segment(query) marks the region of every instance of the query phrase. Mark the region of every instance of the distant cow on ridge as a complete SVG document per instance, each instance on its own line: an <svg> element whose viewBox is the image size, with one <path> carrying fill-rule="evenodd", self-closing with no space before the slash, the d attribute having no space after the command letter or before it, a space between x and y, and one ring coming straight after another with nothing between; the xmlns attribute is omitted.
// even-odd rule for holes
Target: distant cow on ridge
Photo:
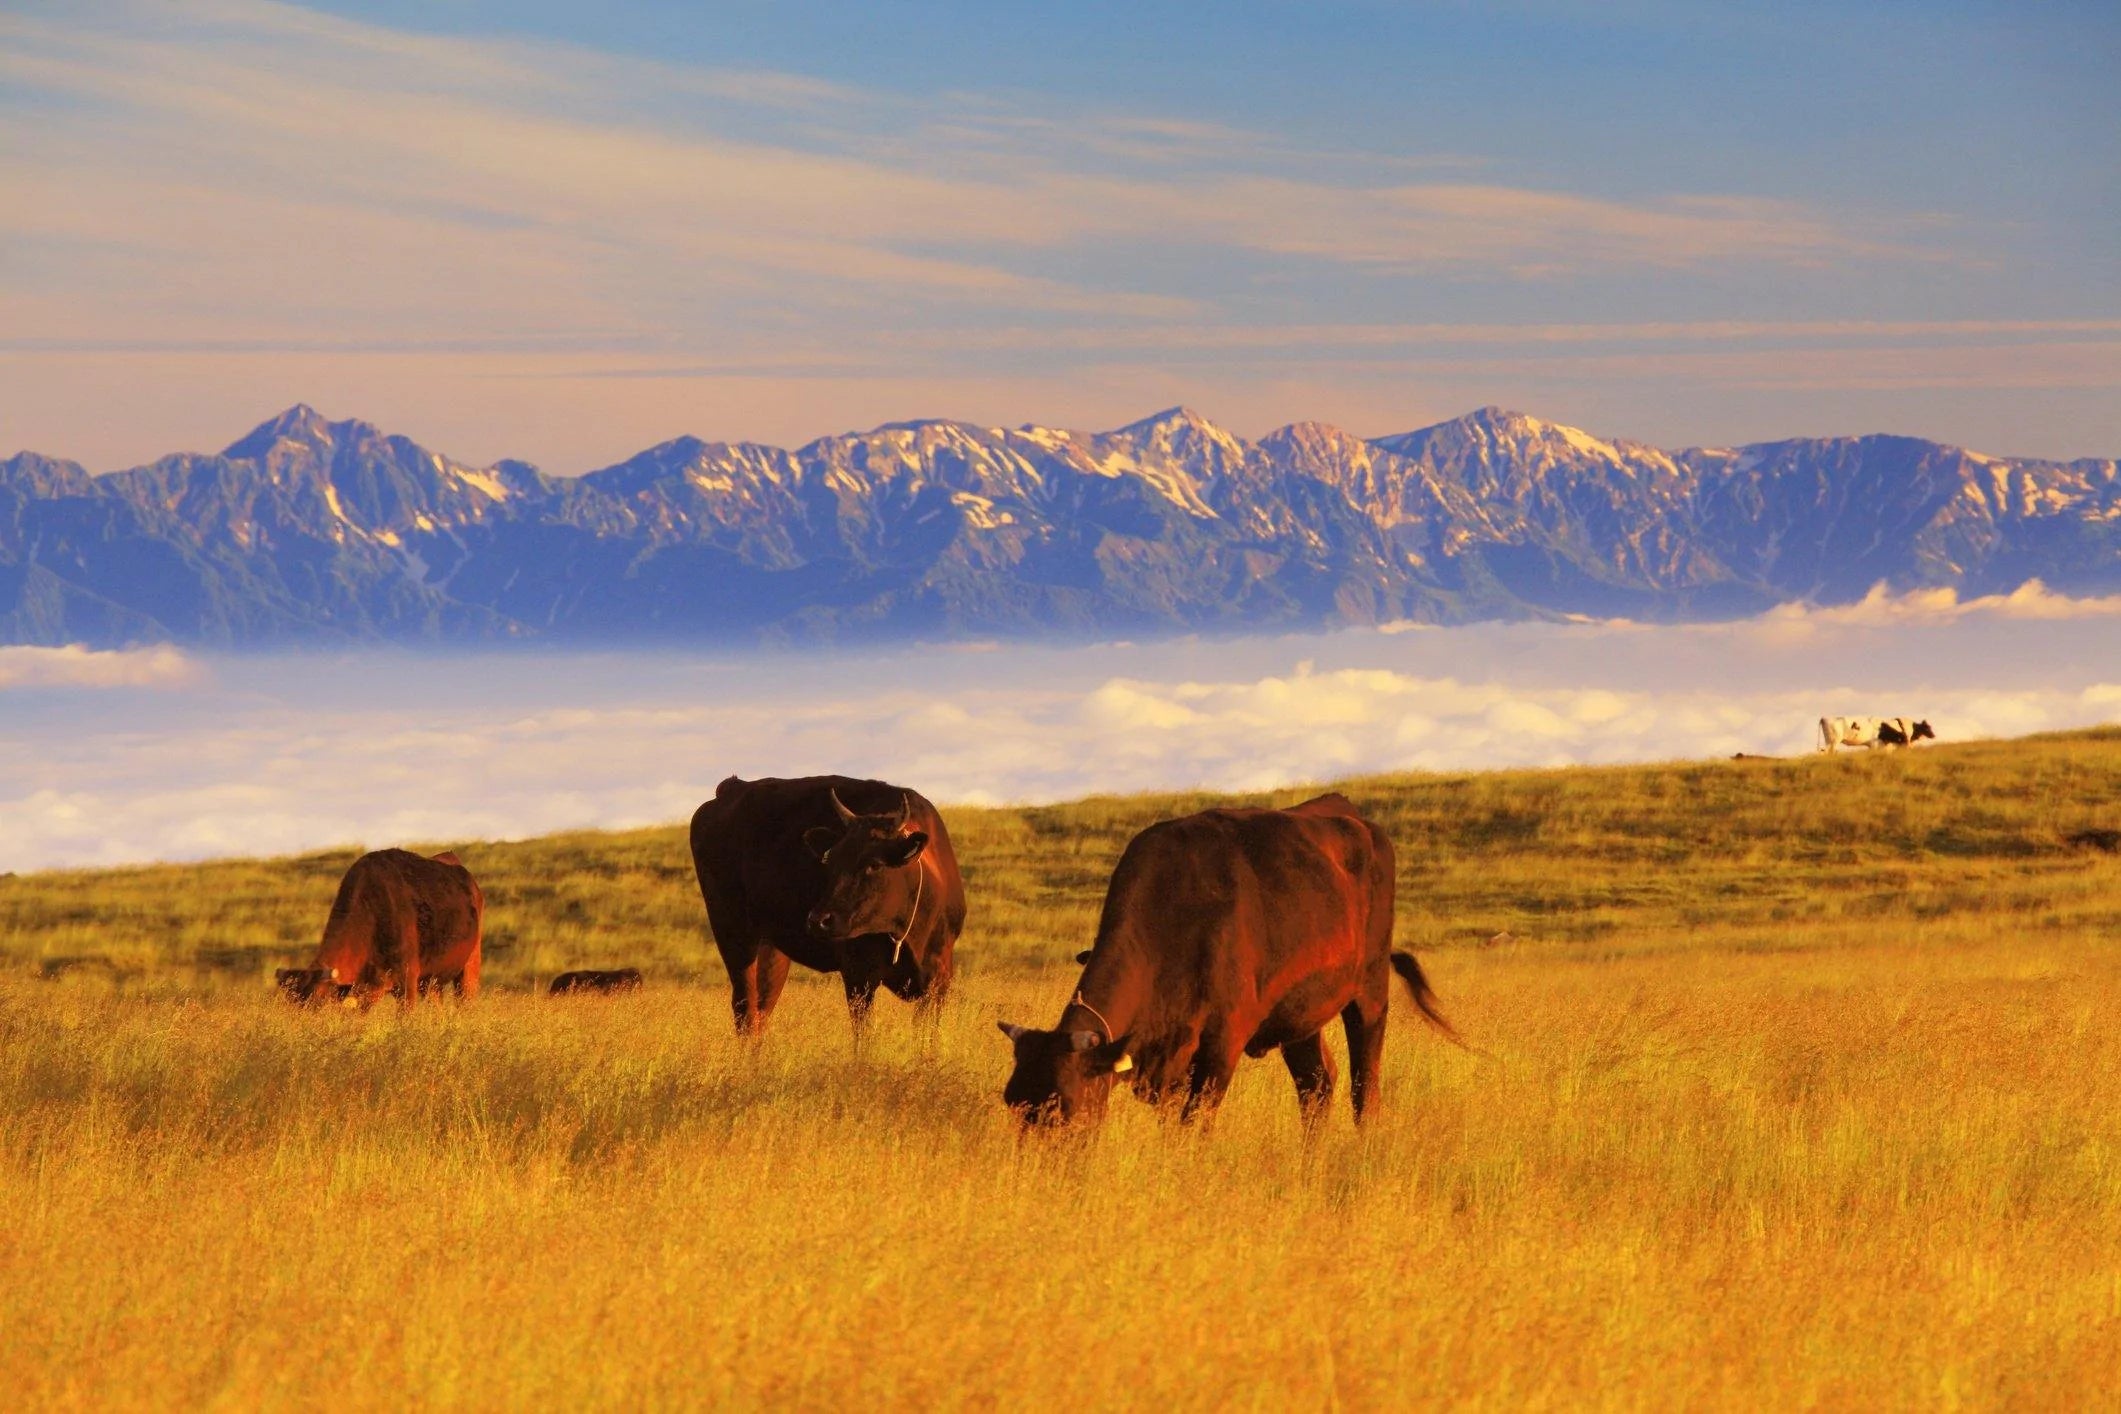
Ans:
<svg viewBox="0 0 2121 1414"><path fill-rule="evenodd" d="M1934 739L1935 733L1928 721L1904 718L1842 717L1822 717L1819 723L1818 751L1830 753L1840 747L1904 746L1921 739Z"/></svg>
<svg viewBox="0 0 2121 1414"><path fill-rule="evenodd" d="M1116 1075L1131 1073L1136 1091L1151 1102L1182 1095L1185 1115L1217 1105L1240 1059L1280 1049L1307 1119L1323 1113L1336 1081L1321 1031L1337 1015L1344 1026L1352 1068L1351 1101L1360 1120L1376 1098L1393 972L1405 981L1428 1022L1456 1041L1413 954L1392 949L1395 878L1393 845L1342 796L1330 793L1287 810L1217 809L1152 825L1131 840L1110 879L1096 938L1074 994L1052 1031L999 1023L1015 1052L1003 1099L1030 1124L1101 1115Z"/></svg>
<svg viewBox="0 0 2121 1414"><path fill-rule="evenodd" d="M427 858L398 848L364 854L347 870L334 900L312 971L324 976L310 979L306 1000L328 992L356 998L366 1005L382 994L395 992L404 1007L413 1007L422 988L448 982L467 1000L478 992L482 950L483 893L453 852Z"/></svg>
<svg viewBox="0 0 2121 1414"><path fill-rule="evenodd" d="M879 781L830 776L744 781L732 776L694 813L690 845L712 932L731 979L733 1013L739 1033L761 1030L780 996L791 961L841 977L851 1018L859 1029L879 988L932 1008L947 992L954 970L954 946L967 916L964 888L947 830L936 808L918 793Z"/></svg>

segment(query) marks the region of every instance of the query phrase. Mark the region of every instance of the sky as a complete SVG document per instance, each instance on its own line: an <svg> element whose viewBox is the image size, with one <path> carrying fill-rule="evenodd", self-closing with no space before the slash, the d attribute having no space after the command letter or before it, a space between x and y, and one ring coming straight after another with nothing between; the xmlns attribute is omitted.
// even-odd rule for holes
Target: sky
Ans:
<svg viewBox="0 0 2121 1414"><path fill-rule="evenodd" d="M1735 753L1812 756L1821 715L1908 716L1930 720L1940 744L2121 722L2121 598L2068 599L2031 584L2008 596L1963 601L1943 589L1825 609L1791 604L1744 622L1681 626L1534 623L1072 646L954 644L915 654L452 654L197 655L167 646L122 651L0 646L0 871L534 836L559 829L663 824L686 819L722 777L844 772L910 782L942 805L1036 802L1163 788L1270 789L1375 773L1730 757ZM1862 753L1829 769L1892 771L1893 754Z"/></svg>
<svg viewBox="0 0 2121 1414"><path fill-rule="evenodd" d="M1668 0L1037 5L951 0L858 4L379 0L315 5L8 0L0 38L0 456L27 447L108 471L176 450L214 450L292 402L369 420L475 464L518 455L559 473L585 472L677 434L783 443L914 416L1104 429L1180 402L1247 436L1307 418L1381 437L1491 404L1669 447L1894 430L2008 455L2121 455L2121 6L1885 0L1709 5Z"/></svg>

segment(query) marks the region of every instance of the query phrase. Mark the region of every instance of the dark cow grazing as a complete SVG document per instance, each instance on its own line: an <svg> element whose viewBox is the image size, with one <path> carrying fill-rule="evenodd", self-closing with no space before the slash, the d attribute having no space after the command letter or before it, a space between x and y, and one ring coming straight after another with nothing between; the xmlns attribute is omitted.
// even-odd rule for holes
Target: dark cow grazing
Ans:
<svg viewBox="0 0 2121 1414"><path fill-rule="evenodd" d="M328 969L317 967L300 968L279 968L275 974L276 986L291 1000L299 1004L306 1004L318 998L320 989L326 985L330 975ZM335 984L330 989L332 995L337 996L340 990Z"/></svg>
<svg viewBox="0 0 2121 1414"><path fill-rule="evenodd" d="M639 989L642 984L642 975L636 967L605 970L577 970L565 972L554 977L547 994L554 996L580 992L612 993Z"/></svg>
<svg viewBox="0 0 2121 1414"><path fill-rule="evenodd" d="M1394 855L1389 839L1336 793L1285 810L1217 809L1151 826L1130 841L1109 884L1097 935L1073 997L1050 1032L1001 1023L1015 1050L1004 1099L1029 1124L1101 1116L1116 1076L1131 1073L1137 1094L1157 1104L1182 1095L1185 1116L1217 1105L1241 1056L1259 1057L1279 1047L1307 1119L1317 1119L1330 1099L1336 1076L1320 1032L1337 1015L1345 1029L1352 1069L1350 1096L1359 1121L1376 1098L1393 972L1401 975L1427 1021L1455 1041L1414 956L1393 949Z"/></svg>
<svg viewBox="0 0 2121 1414"><path fill-rule="evenodd" d="M404 850L390 849L362 855L347 871L334 900L314 967L327 975L312 986L311 997L325 993L327 983L365 1006L384 993L395 993L403 1006L412 1007L423 990L448 982L466 999L477 994L482 953L483 893L453 852L427 858Z"/></svg>
<svg viewBox="0 0 2121 1414"><path fill-rule="evenodd" d="M946 995L954 970L954 946L966 916L965 892L947 830L935 807L917 793L878 781L821 775L795 779L724 780L691 820L691 849L712 932L731 979L735 1027L746 1035L762 1029L780 996L791 961L839 976L858 1032L880 987L930 1010Z"/></svg>

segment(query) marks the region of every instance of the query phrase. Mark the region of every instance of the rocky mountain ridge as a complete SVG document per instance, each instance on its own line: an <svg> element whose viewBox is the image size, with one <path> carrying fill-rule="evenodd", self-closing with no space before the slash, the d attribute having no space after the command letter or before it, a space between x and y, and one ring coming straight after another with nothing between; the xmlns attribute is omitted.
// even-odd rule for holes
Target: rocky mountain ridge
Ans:
<svg viewBox="0 0 2121 1414"><path fill-rule="evenodd" d="M297 405L214 455L182 454L106 476L29 452L0 462L0 643L115 645L151 641L248 647L377 641L814 642L890 637L1089 635L1580 615L1670 619L1732 617L1786 601L1849 602L1875 585L2000 593L2036 577L2064 593L2121 593L2121 480L2114 461L1999 458L1904 436L1815 439L1669 452L1491 408L1396 436L1365 440L1321 423L1297 423L1248 442L1181 407L1102 433L922 420L818 439L796 450L678 438L578 478L551 477L520 461L470 467L359 421L332 421Z"/></svg>

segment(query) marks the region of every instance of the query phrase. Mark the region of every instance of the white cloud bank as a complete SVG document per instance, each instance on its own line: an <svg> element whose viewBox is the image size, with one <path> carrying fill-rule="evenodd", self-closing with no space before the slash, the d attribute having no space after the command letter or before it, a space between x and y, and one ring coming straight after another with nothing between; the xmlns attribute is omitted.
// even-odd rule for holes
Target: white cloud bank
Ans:
<svg viewBox="0 0 2121 1414"><path fill-rule="evenodd" d="M122 650L94 650L78 645L49 647L0 645L0 692L23 689L180 687L200 681L203 673L198 663L180 650L167 646Z"/></svg>
<svg viewBox="0 0 2121 1414"><path fill-rule="evenodd" d="M1765 630L1827 626L1887 627L1947 624L1971 618L2026 621L2052 621L2121 617L2121 595L2077 598L2050 591L2040 579L2030 579L2011 593L1962 599L1954 588L1916 590L1895 596L1883 582L1873 587L1864 599L1853 604L1823 607L1796 603L1781 605L1762 616L1760 623Z"/></svg>
<svg viewBox="0 0 2121 1414"><path fill-rule="evenodd" d="M1385 635L1372 632L1090 648L789 657L572 657L488 655L450 660L399 655L218 661L178 694L150 674L136 692L0 694L0 870L519 836L581 826L621 827L683 819L723 776L845 771L900 779L947 803L1059 800L1091 792L1198 786L1253 789L1392 770L1443 770L1808 752L1821 714L1924 715L1945 742L2121 721L2121 614L2035 591L1991 601L1870 600L1849 610L1805 611L1806 634L1788 636L1789 611L1723 626L1506 625Z"/></svg>

